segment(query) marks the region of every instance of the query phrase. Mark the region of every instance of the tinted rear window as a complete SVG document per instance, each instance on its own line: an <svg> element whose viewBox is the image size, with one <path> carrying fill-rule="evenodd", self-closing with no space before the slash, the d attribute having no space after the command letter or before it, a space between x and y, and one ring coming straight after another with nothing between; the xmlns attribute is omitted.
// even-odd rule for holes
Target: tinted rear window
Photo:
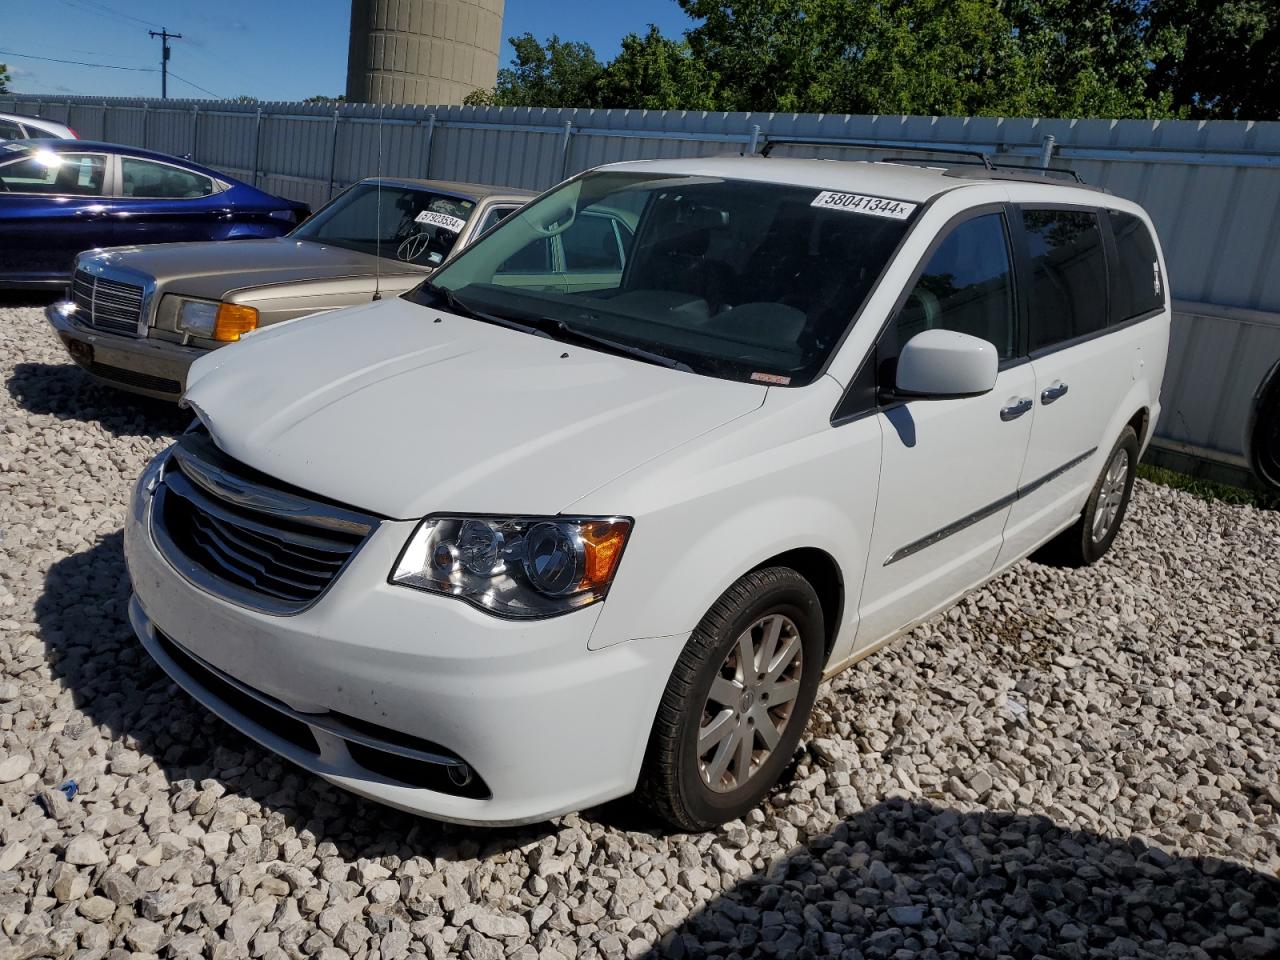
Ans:
<svg viewBox="0 0 1280 960"><path fill-rule="evenodd" d="M1145 223L1136 216L1112 210L1109 214L1117 250L1117 268L1113 272L1111 283L1112 323L1119 323L1163 308L1165 301L1165 282L1161 272L1155 242Z"/></svg>
<svg viewBox="0 0 1280 960"><path fill-rule="evenodd" d="M1107 277L1104 250L1097 215L1086 211L1028 209L1023 212L1031 270L1030 321L1030 349L1034 351L1103 329L1107 323Z"/></svg>

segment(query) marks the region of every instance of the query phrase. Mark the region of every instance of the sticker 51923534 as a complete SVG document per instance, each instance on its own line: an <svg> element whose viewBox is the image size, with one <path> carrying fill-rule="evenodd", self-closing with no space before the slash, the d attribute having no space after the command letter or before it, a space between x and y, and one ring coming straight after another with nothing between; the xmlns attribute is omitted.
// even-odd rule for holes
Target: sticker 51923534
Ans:
<svg viewBox="0 0 1280 960"><path fill-rule="evenodd" d="M887 198L830 191L822 191L811 203L811 207L834 209L900 220L908 218L916 209L917 204Z"/></svg>

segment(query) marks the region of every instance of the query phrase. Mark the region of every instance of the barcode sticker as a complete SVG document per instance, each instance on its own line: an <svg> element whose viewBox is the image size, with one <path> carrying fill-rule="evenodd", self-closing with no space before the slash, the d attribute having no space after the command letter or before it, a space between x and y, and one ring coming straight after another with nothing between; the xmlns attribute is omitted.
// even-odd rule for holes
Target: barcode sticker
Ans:
<svg viewBox="0 0 1280 960"><path fill-rule="evenodd" d="M841 210L900 220L908 219L916 208L916 204L888 198L828 191L822 191L811 203L812 207Z"/></svg>

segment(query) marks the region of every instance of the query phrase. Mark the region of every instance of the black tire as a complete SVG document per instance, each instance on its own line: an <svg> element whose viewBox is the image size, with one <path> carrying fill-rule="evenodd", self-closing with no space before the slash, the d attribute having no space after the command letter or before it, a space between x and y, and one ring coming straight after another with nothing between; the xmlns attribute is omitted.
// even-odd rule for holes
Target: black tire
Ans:
<svg viewBox="0 0 1280 960"><path fill-rule="evenodd" d="M771 567L745 574L718 599L694 630L674 668L658 710L637 789L638 799L676 828L691 831L705 830L748 813L775 785L794 754L809 717L825 663L824 621L820 601L811 584L791 568ZM790 621L800 645L799 688L776 744L736 789L713 790L703 776L697 741L713 681L719 677L740 637L764 618L777 614ZM763 750L765 745L752 728L751 743Z"/></svg>
<svg viewBox="0 0 1280 960"><path fill-rule="evenodd" d="M1254 468L1260 479L1273 488L1280 488L1280 366L1270 377L1269 385L1257 405L1251 441Z"/></svg>
<svg viewBox="0 0 1280 960"><path fill-rule="evenodd" d="M1031 559L1035 562L1058 567L1081 567L1094 563L1108 551L1120 528L1129 504L1138 461L1139 445L1137 436L1132 426L1126 426L1105 461L1101 472L1076 523L1032 554ZM1100 495L1113 464L1122 452L1127 458L1127 466L1122 493L1113 517L1100 538L1095 536L1095 524L1101 504Z"/></svg>

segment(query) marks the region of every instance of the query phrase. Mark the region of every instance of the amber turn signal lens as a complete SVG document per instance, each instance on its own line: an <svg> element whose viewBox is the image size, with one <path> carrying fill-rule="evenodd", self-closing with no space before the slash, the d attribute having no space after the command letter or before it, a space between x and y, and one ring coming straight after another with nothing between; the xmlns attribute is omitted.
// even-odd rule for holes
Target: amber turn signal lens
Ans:
<svg viewBox="0 0 1280 960"><path fill-rule="evenodd" d="M257 309L251 307L227 303L221 303L218 308L214 336L215 340L227 342L237 341L244 334L257 328L259 315Z"/></svg>
<svg viewBox="0 0 1280 960"><path fill-rule="evenodd" d="M579 587L586 589L607 585L612 579L622 552L630 526L630 521L621 520L617 521L602 521L586 523L580 528L584 549L583 578Z"/></svg>

